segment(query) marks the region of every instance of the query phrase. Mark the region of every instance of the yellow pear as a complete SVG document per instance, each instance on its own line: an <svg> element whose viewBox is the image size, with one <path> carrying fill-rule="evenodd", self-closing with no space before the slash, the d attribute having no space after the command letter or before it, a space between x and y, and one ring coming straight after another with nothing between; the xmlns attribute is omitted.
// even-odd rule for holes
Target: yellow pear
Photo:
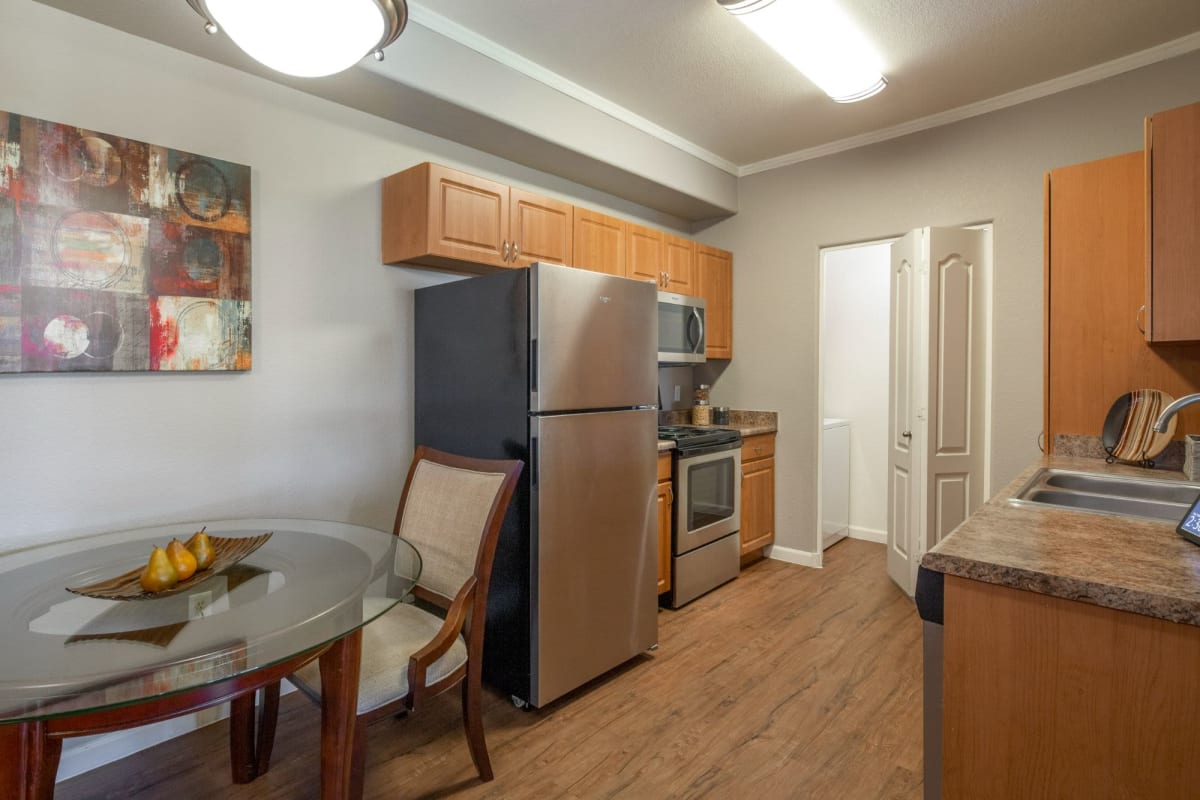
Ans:
<svg viewBox="0 0 1200 800"><path fill-rule="evenodd" d="M197 569L202 570L208 568L213 562L215 555L210 541L203 528L191 536L186 544L186 548L195 557L197 564Z"/></svg>
<svg viewBox="0 0 1200 800"><path fill-rule="evenodd" d="M140 577L140 583L143 589L148 592L156 592L171 588L178 582L178 573L168 557L166 551L159 547L155 547L143 572Z"/></svg>
<svg viewBox="0 0 1200 800"><path fill-rule="evenodd" d="M176 570L180 581L188 579L197 571L198 559L175 538L169 544L166 551L168 558Z"/></svg>

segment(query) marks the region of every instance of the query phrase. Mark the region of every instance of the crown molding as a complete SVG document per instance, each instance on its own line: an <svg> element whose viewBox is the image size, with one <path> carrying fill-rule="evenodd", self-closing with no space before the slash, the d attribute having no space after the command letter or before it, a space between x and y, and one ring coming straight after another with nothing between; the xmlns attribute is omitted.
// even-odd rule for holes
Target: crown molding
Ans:
<svg viewBox="0 0 1200 800"><path fill-rule="evenodd" d="M526 76L562 93L734 176L739 175L739 166L607 99L467 28L421 5L408 2L409 21L416 23Z"/></svg>
<svg viewBox="0 0 1200 800"><path fill-rule="evenodd" d="M764 172L874 144L982 115L1099 81L1200 49L1200 31L1165 43L1063 76L988 99L874 131L823 144L740 166L587 89L420 4L408 2L409 20L545 85L732 175L742 177Z"/></svg>
<svg viewBox="0 0 1200 800"><path fill-rule="evenodd" d="M742 177L772 170L877 143L989 113L1099 81L1200 49L1200 31L1151 48L1038 84L981 101L875 131L800 150L739 167L737 175Z"/></svg>

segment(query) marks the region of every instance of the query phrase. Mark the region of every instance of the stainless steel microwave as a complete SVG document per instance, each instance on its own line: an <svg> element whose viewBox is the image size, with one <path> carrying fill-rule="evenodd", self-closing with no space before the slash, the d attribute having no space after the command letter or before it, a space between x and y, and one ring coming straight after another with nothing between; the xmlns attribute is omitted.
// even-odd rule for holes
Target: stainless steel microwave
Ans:
<svg viewBox="0 0 1200 800"><path fill-rule="evenodd" d="M658 291L658 364L689 364L705 362L705 323L706 303L705 299L684 295Z"/></svg>

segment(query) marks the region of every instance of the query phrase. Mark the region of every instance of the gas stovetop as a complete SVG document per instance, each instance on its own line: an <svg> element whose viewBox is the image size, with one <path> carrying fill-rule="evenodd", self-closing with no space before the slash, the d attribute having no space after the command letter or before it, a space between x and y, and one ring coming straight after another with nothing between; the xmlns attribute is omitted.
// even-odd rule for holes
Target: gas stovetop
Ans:
<svg viewBox="0 0 1200 800"><path fill-rule="evenodd" d="M681 450L718 445L735 445L740 444L742 438L740 432L731 428L716 428L689 426L659 426L658 431L658 439L676 441L677 449Z"/></svg>

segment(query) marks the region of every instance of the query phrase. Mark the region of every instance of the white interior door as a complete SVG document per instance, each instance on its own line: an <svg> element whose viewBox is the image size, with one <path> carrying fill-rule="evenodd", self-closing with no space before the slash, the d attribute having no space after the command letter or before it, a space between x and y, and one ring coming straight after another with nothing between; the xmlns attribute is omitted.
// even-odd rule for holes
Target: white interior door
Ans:
<svg viewBox="0 0 1200 800"><path fill-rule="evenodd" d="M891 389L888 573L908 593L913 594L920 557L968 517L984 501L986 356L985 271L988 263L987 234L981 230L926 228L913 231L893 245L892 268L893 299Z"/></svg>
<svg viewBox="0 0 1200 800"><path fill-rule="evenodd" d="M918 295L915 289L921 231L912 231L891 245L890 292L889 385L889 439L887 541L887 565L889 576L909 594L913 593L912 574L914 532L916 528L913 482L916 456L913 446L914 383L913 379L914 321L913 304Z"/></svg>

